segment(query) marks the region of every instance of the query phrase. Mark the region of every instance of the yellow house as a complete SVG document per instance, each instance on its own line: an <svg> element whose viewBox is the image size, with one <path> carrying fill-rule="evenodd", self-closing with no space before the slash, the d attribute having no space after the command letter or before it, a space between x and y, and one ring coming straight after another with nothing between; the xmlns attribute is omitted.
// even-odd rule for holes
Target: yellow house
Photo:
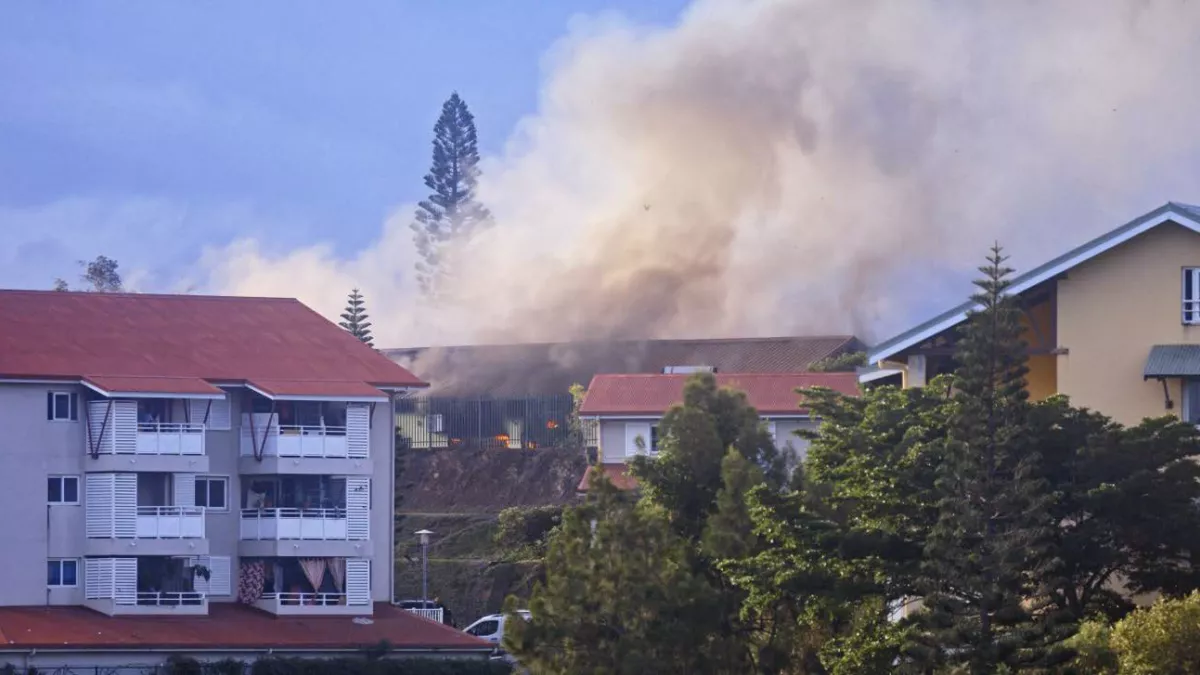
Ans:
<svg viewBox="0 0 1200 675"><path fill-rule="evenodd" d="M1169 203L1013 279L1011 290L1024 309L1025 338L1030 354L1028 386L1031 397L1037 399L1057 393L1068 395L1074 405L1095 409L1124 424L1136 424L1146 417L1175 414L1200 424L1200 207ZM877 345L868 352L868 360L879 368L863 374L863 381L898 373L906 386L923 386L932 376L953 370L952 352L959 326L976 305L969 301Z"/></svg>

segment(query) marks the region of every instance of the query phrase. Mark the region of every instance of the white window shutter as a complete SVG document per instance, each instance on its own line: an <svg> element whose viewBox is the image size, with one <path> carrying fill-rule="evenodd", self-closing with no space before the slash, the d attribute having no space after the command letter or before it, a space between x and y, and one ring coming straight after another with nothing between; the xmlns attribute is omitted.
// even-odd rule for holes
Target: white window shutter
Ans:
<svg viewBox="0 0 1200 675"><path fill-rule="evenodd" d="M137 558L117 558L113 560L114 570L114 598L117 604L130 605L136 604L137 592L137 581L138 571Z"/></svg>
<svg viewBox="0 0 1200 675"><path fill-rule="evenodd" d="M650 451L651 437L651 425L648 423L641 423L627 422L625 427L626 433L626 456L631 457L640 454L648 454ZM641 439L639 448L639 438Z"/></svg>
<svg viewBox="0 0 1200 675"><path fill-rule="evenodd" d="M367 605L371 604L370 565L370 559L364 558L347 558L346 563L346 570L345 587L348 605Z"/></svg>
<svg viewBox="0 0 1200 675"><path fill-rule="evenodd" d="M85 528L86 536L90 538L110 538L114 536L113 524L114 520L115 474L86 474L85 479Z"/></svg>
<svg viewBox="0 0 1200 675"><path fill-rule="evenodd" d="M135 538L137 528L137 475L129 473L114 474L114 482L113 535L117 538Z"/></svg>
<svg viewBox="0 0 1200 675"><path fill-rule="evenodd" d="M364 541L370 538L370 479L366 477L346 477L347 539Z"/></svg>
<svg viewBox="0 0 1200 675"><path fill-rule="evenodd" d="M206 420L209 410L209 401L205 399L187 399L187 421L192 424L198 424L207 423Z"/></svg>
<svg viewBox="0 0 1200 675"><path fill-rule="evenodd" d="M222 399L211 401L211 406L209 410L208 417L207 428L212 430L227 431L231 429L231 401L227 393Z"/></svg>
<svg viewBox="0 0 1200 675"><path fill-rule="evenodd" d="M204 423L207 430L231 430L231 405L227 393L223 399L189 399L189 421L195 424Z"/></svg>
<svg viewBox="0 0 1200 675"><path fill-rule="evenodd" d="M85 571L84 575L85 595L86 599L110 599L114 597L114 558L87 558L84 562Z"/></svg>
<svg viewBox="0 0 1200 675"><path fill-rule="evenodd" d="M181 506L194 507L196 503L196 474L182 473L176 473L172 475L173 481L173 506Z"/></svg>
<svg viewBox="0 0 1200 675"><path fill-rule="evenodd" d="M346 431L347 453L350 458L366 458L369 453L370 421L370 409L367 403L349 403L346 409Z"/></svg>

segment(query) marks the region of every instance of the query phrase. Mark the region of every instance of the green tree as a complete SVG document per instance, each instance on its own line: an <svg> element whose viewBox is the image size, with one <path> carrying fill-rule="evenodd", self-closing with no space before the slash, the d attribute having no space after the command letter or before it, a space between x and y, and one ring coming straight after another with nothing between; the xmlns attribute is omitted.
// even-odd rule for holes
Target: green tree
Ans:
<svg viewBox="0 0 1200 675"><path fill-rule="evenodd" d="M354 288L348 296L347 306L341 316L342 320L338 325L368 346L373 346L373 339L370 328L372 324L368 321L369 317L366 311L365 302L358 288Z"/></svg>
<svg viewBox="0 0 1200 675"><path fill-rule="evenodd" d="M81 290L116 293L124 291L123 281L118 269L119 265L117 261L101 254L91 261L78 261L78 265L84 269L84 273L79 278L86 286ZM66 291L70 290L68 283L63 278L57 278L54 284L54 291Z"/></svg>
<svg viewBox="0 0 1200 675"><path fill-rule="evenodd" d="M685 674L713 672L706 663L704 646L717 629L705 582L691 572L686 542L671 531L662 513L647 503L635 503L601 477L591 482L586 504L566 511L561 527L552 535L545 563L545 581L536 585L528 605L534 619L528 623L515 618L516 598L510 598L505 610L514 617L507 625L503 647L534 673L571 675L584 673L609 674L674 673Z"/></svg>
<svg viewBox="0 0 1200 675"><path fill-rule="evenodd" d="M1038 575L1053 522L1048 507L1051 496L1041 472L1041 458L1030 425L1025 375L1027 370L1020 309L1008 292L1011 271L998 245L993 248L973 299L982 308L969 316L956 347L957 369L953 378L954 394L945 444L936 473L937 519L925 544L925 560L919 580L925 610L918 615L923 634L910 651L920 664L964 665L971 674L992 674L999 668L1048 667L1070 656L1068 651L1053 646L1072 632L1057 630L1054 614L1037 612L1022 601L1036 592L1029 579Z"/></svg>
<svg viewBox="0 0 1200 675"><path fill-rule="evenodd" d="M1200 597L1200 593L1193 593L1184 598L1158 601L1152 608L1137 610L1116 624L1111 635L1111 646L1117 655L1121 675L1192 675L1200 671Z"/></svg>
<svg viewBox="0 0 1200 675"><path fill-rule="evenodd" d="M417 279L423 293L429 296L435 295L441 279L449 273L445 257L446 247L453 242L470 236L472 232L490 221L490 212L477 200L476 189L479 173L479 156L475 121L464 100L455 91L444 104L439 118L435 124L431 168L423 180L432 193L419 203L413 224L414 240L420 259L416 265Z"/></svg>
<svg viewBox="0 0 1200 675"><path fill-rule="evenodd" d="M854 372L858 366L867 366L866 352L858 351L856 352L847 352L834 356L825 357L809 365L808 370L812 372Z"/></svg>

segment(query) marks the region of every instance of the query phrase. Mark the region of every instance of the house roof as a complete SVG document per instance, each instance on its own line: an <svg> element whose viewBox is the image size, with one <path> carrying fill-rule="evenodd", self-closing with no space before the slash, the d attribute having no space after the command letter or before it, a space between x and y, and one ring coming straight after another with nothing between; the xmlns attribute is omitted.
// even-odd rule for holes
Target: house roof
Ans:
<svg viewBox="0 0 1200 675"><path fill-rule="evenodd" d="M210 603L208 616L106 616L86 608L66 606L0 607L0 651L17 649L65 650L86 649L212 649L341 650L373 646L385 639L398 650L427 650L492 651L492 645L450 627L427 620L385 603L376 603L369 623L356 621L351 617L274 616L260 610L236 603Z"/></svg>
<svg viewBox="0 0 1200 675"><path fill-rule="evenodd" d="M206 296L0 290L0 378L86 380L102 390L122 393L137 392L213 393L212 384L296 382L309 395L336 395L353 382L356 392L375 387L425 387L419 378L294 299Z"/></svg>
<svg viewBox="0 0 1200 675"><path fill-rule="evenodd" d="M594 416L635 415L662 415L673 405L682 402L684 385L690 375L658 374L600 374L592 379L579 411L581 415ZM815 387L826 387L850 396L858 393L858 382L856 372L839 373L758 373L716 374L717 385L745 391L750 404L762 415L803 415L808 413L800 406L801 398L796 389Z"/></svg>
<svg viewBox="0 0 1200 675"><path fill-rule="evenodd" d="M83 378L83 384L107 396L127 396L148 395L161 396L167 394L176 394L180 397L194 397L198 398L209 397L220 398L225 396L220 389L201 379L189 377L110 376L91 375Z"/></svg>
<svg viewBox="0 0 1200 675"><path fill-rule="evenodd" d="M1012 279L1009 293L1019 294L1059 275L1074 267L1164 223L1174 223L1200 233L1200 206L1170 202ZM881 361L965 321L968 312L979 309L978 303L967 301L879 344L868 350L867 360L872 363Z"/></svg>
<svg viewBox="0 0 1200 675"><path fill-rule="evenodd" d="M604 474L617 489L624 491L634 490L638 487L638 483L631 473L628 465L624 463L610 464L592 465L588 467L577 488L577 492L587 492L593 475L598 472Z"/></svg>
<svg viewBox="0 0 1200 675"><path fill-rule="evenodd" d="M444 395L486 395L495 397L556 394L565 394L573 383L586 384L597 373L661 373L666 366L711 366L722 372L802 372L821 359L864 349L864 345L854 336L846 335L759 338L688 339L672 340L619 340L615 341L433 347L383 350L386 355L413 370L417 375L434 382L438 393Z"/></svg>

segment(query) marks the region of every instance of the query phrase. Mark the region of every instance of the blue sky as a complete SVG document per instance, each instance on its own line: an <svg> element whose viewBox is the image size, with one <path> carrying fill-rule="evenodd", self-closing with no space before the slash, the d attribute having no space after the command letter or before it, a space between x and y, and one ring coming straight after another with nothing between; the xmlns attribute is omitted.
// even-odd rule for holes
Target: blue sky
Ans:
<svg viewBox="0 0 1200 675"><path fill-rule="evenodd" d="M536 109L541 58L578 16L616 11L641 24L671 24L686 3L681 0L622 0L421 2L379 1L344 4L314 1L69 3L52 1L0 4L0 283L0 287L48 288L55 276L74 277L73 260L106 254L145 274L139 281L147 290L170 287L206 245L221 246L240 236L252 236L281 250L327 240L343 255L367 244L392 208L423 196L422 176L428 167L430 131L444 97L457 88L476 114L483 152L498 151L518 120Z"/></svg>

